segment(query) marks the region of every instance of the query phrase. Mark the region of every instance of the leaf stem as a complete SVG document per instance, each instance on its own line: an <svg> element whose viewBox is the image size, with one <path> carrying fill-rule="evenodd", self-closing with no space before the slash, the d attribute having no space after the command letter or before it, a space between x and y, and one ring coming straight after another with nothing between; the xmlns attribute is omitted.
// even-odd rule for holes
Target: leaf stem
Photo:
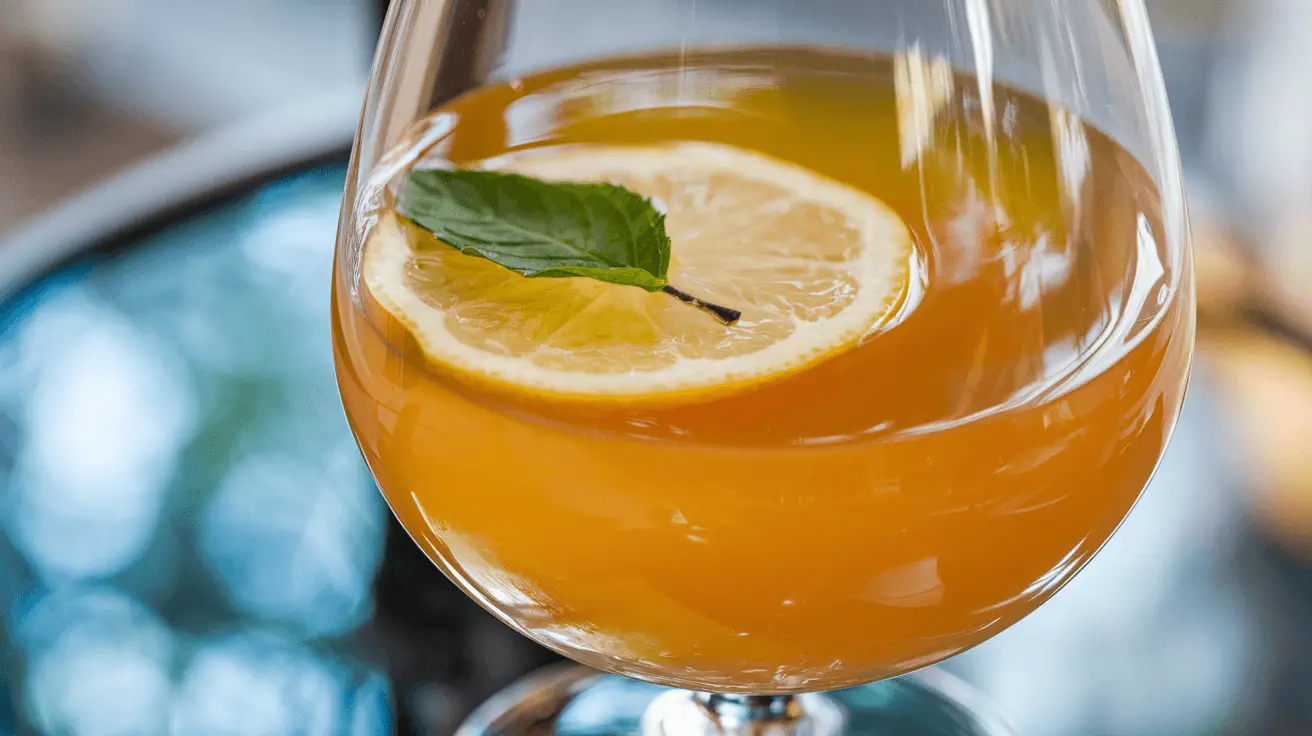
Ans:
<svg viewBox="0 0 1312 736"><path fill-rule="evenodd" d="M733 326L741 317L741 312L736 310L704 301L670 285L666 285L661 291L673 296L683 302L689 304L710 314L723 324L727 326Z"/></svg>

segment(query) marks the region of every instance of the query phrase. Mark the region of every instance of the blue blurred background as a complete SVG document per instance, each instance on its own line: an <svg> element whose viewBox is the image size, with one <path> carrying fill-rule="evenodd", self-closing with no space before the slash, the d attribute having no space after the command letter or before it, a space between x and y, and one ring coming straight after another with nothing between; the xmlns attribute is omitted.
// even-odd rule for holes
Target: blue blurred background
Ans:
<svg viewBox="0 0 1312 736"><path fill-rule="evenodd" d="M346 429L334 388L326 327L328 268L350 135L377 33L380 3L369 0L0 0L0 734L91 736L130 734L443 734L488 693L553 658L494 622L445 582L387 516ZM1200 362L1181 428L1157 478L1123 530L1087 571L1034 617L948 666L997 700L1029 736L1312 735L1312 247L1312 4L1305 0L1157 0L1151 3L1191 189L1201 289ZM190 205L161 207L170 196Z"/></svg>

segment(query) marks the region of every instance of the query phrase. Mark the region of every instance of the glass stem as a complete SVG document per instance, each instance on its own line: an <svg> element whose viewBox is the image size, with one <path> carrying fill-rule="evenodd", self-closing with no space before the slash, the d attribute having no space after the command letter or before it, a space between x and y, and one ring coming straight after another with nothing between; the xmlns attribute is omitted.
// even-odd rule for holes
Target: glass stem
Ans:
<svg viewBox="0 0 1312 736"><path fill-rule="evenodd" d="M643 718L642 736L839 736L844 719L840 708L822 695L791 696L729 695L675 691L670 691L651 703Z"/></svg>
<svg viewBox="0 0 1312 736"><path fill-rule="evenodd" d="M759 695L727 695L704 693L696 693L693 698L705 710L708 717L725 733L747 733L755 731L752 727L777 727L795 722L802 718L803 712L799 701L792 695L765 696Z"/></svg>

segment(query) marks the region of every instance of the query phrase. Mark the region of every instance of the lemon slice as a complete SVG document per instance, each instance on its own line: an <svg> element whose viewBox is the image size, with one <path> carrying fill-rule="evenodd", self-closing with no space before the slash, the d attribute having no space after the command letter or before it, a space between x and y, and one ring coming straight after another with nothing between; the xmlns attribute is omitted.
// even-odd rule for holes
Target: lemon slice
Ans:
<svg viewBox="0 0 1312 736"><path fill-rule="evenodd" d="M362 266L364 281L375 300L410 332L431 361L465 375L522 390L560 396L637 398L745 386L791 373L844 350L892 318L907 293L914 247L907 227L887 205L865 193L792 164L722 144L682 143L650 147L573 146L518 153L486 162L484 166L550 180L617 183L650 198L667 213L666 227L673 243L668 282L700 298L742 311L741 321L730 327L665 294L583 278L526 278L489 261L443 247L412 249L411 243L434 236L394 216L384 217L366 243Z"/></svg>

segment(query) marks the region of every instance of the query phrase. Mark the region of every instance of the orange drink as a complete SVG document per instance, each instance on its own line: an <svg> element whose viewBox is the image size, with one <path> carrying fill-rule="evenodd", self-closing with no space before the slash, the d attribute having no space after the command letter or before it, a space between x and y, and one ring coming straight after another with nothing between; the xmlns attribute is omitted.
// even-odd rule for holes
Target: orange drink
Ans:
<svg viewBox="0 0 1312 736"><path fill-rule="evenodd" d="M536 640L585 663L661 683L721 692L782 693L835 688L907 672L972 647L1027 615L1071 578L1113 533L1155 468L1183 399L1192 339L1192 294L1165 247L1158 189L1130 153L1059 106L1004 87L982 100L975 80L909 54L895 58L767 49L617 59L559 69L470 92L437 111L380 173L358 261L337 263L333 334L343 401L363 453L397 517L439 567L481 603ZM448 165L524 172L547 179L617 181L664 210L671 239L670 282L743 311L741 323L727 327L661 293L585 279L529 279L446 246L397 211L394 171Z"/></svg>

